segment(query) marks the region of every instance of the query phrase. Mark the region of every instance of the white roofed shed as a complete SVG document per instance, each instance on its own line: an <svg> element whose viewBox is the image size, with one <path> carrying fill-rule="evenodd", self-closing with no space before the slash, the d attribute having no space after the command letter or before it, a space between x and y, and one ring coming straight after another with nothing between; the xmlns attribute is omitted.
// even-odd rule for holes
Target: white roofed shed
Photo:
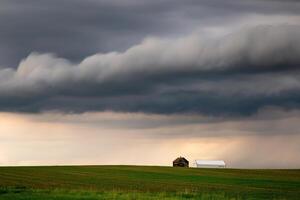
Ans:
<svg viewBox="0 0 300 200"><path fill-rule="evenodd" d="M226 166L225 162L222 160L195 160L196 167L201 168L225 168Z"/></svg>

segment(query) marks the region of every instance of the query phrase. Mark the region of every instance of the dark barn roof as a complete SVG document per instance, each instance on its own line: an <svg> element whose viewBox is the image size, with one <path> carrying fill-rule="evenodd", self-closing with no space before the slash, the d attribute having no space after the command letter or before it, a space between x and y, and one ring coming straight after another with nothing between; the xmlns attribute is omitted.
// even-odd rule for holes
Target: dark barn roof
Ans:
<svg viewBox="0 0 300 200"><path fill-rule="evenodd" d="M183 162L189 163L189 161L183 157L179 157L177 158L173 161L174 163Z"/></svg>

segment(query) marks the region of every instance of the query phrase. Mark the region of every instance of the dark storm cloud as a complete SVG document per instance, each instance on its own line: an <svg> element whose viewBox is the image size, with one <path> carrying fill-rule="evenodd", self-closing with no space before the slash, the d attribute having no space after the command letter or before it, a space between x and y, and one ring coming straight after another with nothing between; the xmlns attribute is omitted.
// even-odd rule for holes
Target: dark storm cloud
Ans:
<svg viewBox="0 0 300 200"><path fill-rule="evenodd" d="M295 1L241 1L233 0L227 1L207 0L197 1L193 0L183 1L178 0L152 1L125 0L119 1L90 0L86 1L80 0L27 0L25 3L17 0L2 0L0 3L0 66L9 67L15 67L21 59L33 52L37 52L44 53L51 52L75 62L79 61L85 57L93 54L97 52L105 52L125 50L134 44L137 44L147 36L162 36L166 37L184 34L201 25L214 25L231 23L245 15L253 14L298 14L300 7L299 3Z"/></svg>
<svg viewBox="0 0 300 200"><path fill-rule="evenodd" d="M77 112L110 110L124 112L168 113L189 113L224 116L250 115L265 107L272 106L287 108L298 108L300 100L300 26L294 25L277 25L275 26L257 26L243 29L227 35L202 35L197 33L175 39L169 39L149 38L121 53L119 52L101 53L85 58L82 62L75 64L64 58L59 58L52 54L42 54L34 53L30 55L20 63L17 69L5 68L0 71L0 110L5 111L12 111L35 112L49 110L57 110L65 112Z"/></svg>

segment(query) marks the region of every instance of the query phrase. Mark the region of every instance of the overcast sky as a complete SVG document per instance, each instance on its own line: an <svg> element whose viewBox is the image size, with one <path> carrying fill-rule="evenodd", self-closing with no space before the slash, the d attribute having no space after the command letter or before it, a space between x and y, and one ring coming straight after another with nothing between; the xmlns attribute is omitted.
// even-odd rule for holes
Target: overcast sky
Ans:
<svg viewBox="0 0 300 200"><path fill-rule="evenodd" d="M175 156L184 155L189 159L223 159L233 167L281 167L300 168L300 160L298 156L300 141L299 125L300 113L300 1L261 0L229 1L209 0L155 0L151 1L131 0L29 0L25 2L17 0L1 0L0 8L0 165L53 164L139 164L168 165ZM121 158L128 154L132 154L130 162ZM69 152L77 152L75 157ZM175 143L178 149L172 149ZM56 149L53 154L49 149ZM92 151L96 154L87 156Z"/></svg>

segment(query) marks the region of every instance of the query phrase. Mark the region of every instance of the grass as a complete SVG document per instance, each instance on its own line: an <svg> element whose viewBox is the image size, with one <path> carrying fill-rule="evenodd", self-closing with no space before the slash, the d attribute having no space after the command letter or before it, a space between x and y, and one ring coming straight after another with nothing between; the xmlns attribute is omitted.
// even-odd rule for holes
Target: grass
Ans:
<svg viewBox="0 0 300 200"><path fill-rule="evenodd" d="M230 169L206 169L184 168L160 167L134 166L59 166L55 167L0 167L0 200L5 199L67 199L161 199L225 199L290 199L300 199L300 170L252 170Z"/></svg>

